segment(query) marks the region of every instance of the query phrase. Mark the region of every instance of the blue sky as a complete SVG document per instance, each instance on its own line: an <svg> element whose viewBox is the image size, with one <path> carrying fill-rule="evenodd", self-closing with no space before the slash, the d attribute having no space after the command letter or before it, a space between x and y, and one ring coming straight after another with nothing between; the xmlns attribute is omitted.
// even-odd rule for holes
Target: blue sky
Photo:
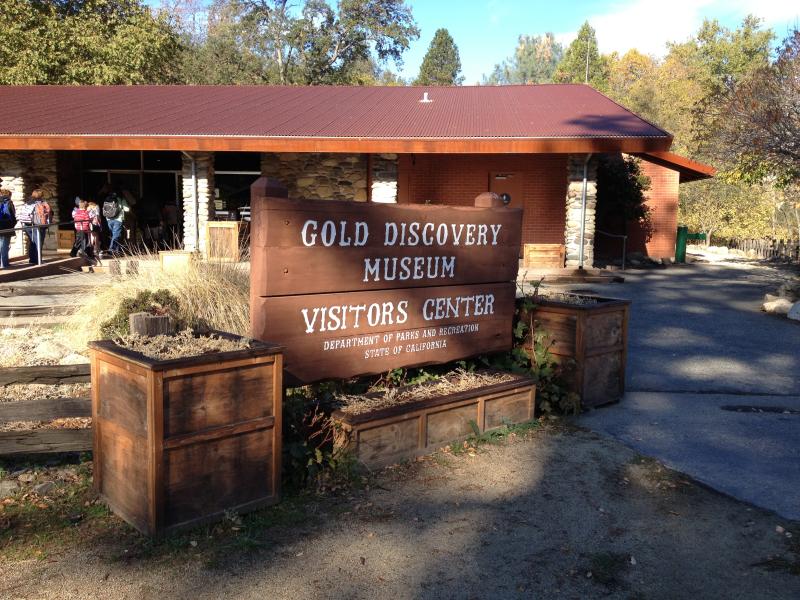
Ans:
<svg viewBox="0 0 800 600"><path fill-rule="evenodd" d="M596 28L601 52L619 51L623 52L633 47L656 56L664 55L666 41L684 41L697 30L704 18L716 18L724 25L735 28L749 12L758 16L777 32L779 38L785 37L789 27L800 22L800 2L794 0L636 0L599 1L595 0L542 1L533 0L410 0L410 4L421 31L421 36L404 55L403 76L414 77L436 29L443 26L449 30L459 48L466 84L474 84L497 63L512 54L519 34L533 35L551 31L564 43L571 41L580 26L586 19Z"/></svg>

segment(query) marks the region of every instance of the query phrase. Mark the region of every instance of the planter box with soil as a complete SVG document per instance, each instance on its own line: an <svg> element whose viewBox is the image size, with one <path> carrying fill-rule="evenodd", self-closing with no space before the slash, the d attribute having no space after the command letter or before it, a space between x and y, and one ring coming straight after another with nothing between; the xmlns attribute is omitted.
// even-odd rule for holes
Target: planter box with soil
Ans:
<svg viewBox="0 0 800 600"><path fill-rule="evenodd" d="M152 342L122 346L113 341L91 342L92 413L94 426L94 485L102 497L116 513L141 532L153 535L218 519L227 511L243 512L278 502L280 485L282 373L281 347L220 332L197 337L185 332L176 336L137 339L161 341L166 352L151 353ZM173 357L183 347L202 342L217 350L193 355Z"/></svg>
<svg viewBox="0 0 800 600"><path fill-rule="evenodd" d="M627 350L627 338L630 301L626 300L573 294L558 294L551 296L538 296L535 300L534 320L536 329L542 329L553 342L549 352L565 366L564 373L570 390L578 394L584 407L594 407L619 400L624 393ZM526 322L531 317L522 315Z"/></svg>
<svg viewBox="0 0 800 600"><path fill-rule="evenodd" d="M531 378L513 374L492 372L474 375L478 385L470 389L448 392L462 386L439 382L428 383L355 398L353 403L334 412L333 418L340 430L336 446L348 448L361 463L371 468L383 466L432 452L451 442L462 440L475 432L475 426L482 432L508 425L523 423L534 419L535 399L535 385Z"/></svg>

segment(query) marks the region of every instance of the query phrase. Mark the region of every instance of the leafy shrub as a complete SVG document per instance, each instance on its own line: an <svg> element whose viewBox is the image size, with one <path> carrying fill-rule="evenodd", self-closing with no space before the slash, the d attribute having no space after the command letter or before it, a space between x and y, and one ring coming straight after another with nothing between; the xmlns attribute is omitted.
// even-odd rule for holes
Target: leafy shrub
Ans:
<svg viewBox="0 0 800 600"><path fill-rule="evenodd" d="M123 298L113 316L101 325L100 332L103 340L130 334L129 316L134 313L143 312L148 312L152 314L168 314L174 318L180 312L180 306L177 297L166 289L159 289L154 291L146 290L141 291L132 297Z"/></svg>

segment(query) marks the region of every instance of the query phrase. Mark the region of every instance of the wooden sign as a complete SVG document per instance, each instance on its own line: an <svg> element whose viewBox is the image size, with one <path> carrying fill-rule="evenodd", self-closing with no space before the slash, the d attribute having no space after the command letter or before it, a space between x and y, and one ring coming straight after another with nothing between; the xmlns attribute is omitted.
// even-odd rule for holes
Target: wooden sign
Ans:
<svg viewBox="0 0 800 600"><path fill-rule="evenodd" d="M252 281L257 295L266 296L420 287L515 280L517 274L521 231L521 213L520 209L460 207L436 205L412 205L368 204L346 201L277 199L251 203L251 253Z"/></svg>
<svg viewBox="0 0 800 600"><path fill-rule="evenodd" d="M251 198L251 336L284 345L287 381L298 383L379 373L395 368L447 362L479 354L510 349L522 217L521 209L460 207L433 205L391 205L333 201L291 200L269 196L269 180L262 178L253 184Z"/></svg>

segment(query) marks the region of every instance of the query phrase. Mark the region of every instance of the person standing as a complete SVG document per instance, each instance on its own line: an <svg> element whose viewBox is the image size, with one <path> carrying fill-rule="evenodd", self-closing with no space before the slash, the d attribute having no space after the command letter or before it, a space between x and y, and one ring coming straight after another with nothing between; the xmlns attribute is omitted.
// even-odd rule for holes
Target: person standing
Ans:
<svg viewBox="0 0 800 600"><path fill-rule="evenodd" d="M75 245L70 253L73 257L77 255L88 257L90 259L94 259L94 251L89 242L89 238L91 231L91 219L87 207L87 202L84 200L79 200L78 205L72 212L72 216L74 223L76 239Z"/></svg>
<svg viewBox="0 0 800 600"><path fill-rule="evenodd" d="M49 205L43 198L43 193L41 189L35 189L18 212L17 217L22 224L29 240L28 249L29 265L41 264L41 251L47 228L51 221L52 211Z"/></svg>
<svg viewBox="0 0 800 600"><path fill-rule="evenodd" d="M102 223L100 214L100 208L97 203L90 201L87 204L87 210L89 217L91 226L91 230L89 234L89 243L92 248L94 257L98 257L100 254L100 239L102 231Z"/></svg>
<svg viewBox="0 0 800 600"><path fill-rule="evenodd" d="M122 250L122 245L121 240L124 233L124 224L125 214L130 212L130 207L126 200L115 193L111 193L103 203L102 210L102 214L106 218L111 234L111 239L109 247L109 251L113 254Z"/></svg>
<svg viewBox="0 0 800 600"><path fill-rule="evenodd" d="M11 199L11 192L6 189L0 189L0 270L10 268L9 257L9 251L11 239L15 233L6 230L14 229L17 221L14 204Z"/></svg>

